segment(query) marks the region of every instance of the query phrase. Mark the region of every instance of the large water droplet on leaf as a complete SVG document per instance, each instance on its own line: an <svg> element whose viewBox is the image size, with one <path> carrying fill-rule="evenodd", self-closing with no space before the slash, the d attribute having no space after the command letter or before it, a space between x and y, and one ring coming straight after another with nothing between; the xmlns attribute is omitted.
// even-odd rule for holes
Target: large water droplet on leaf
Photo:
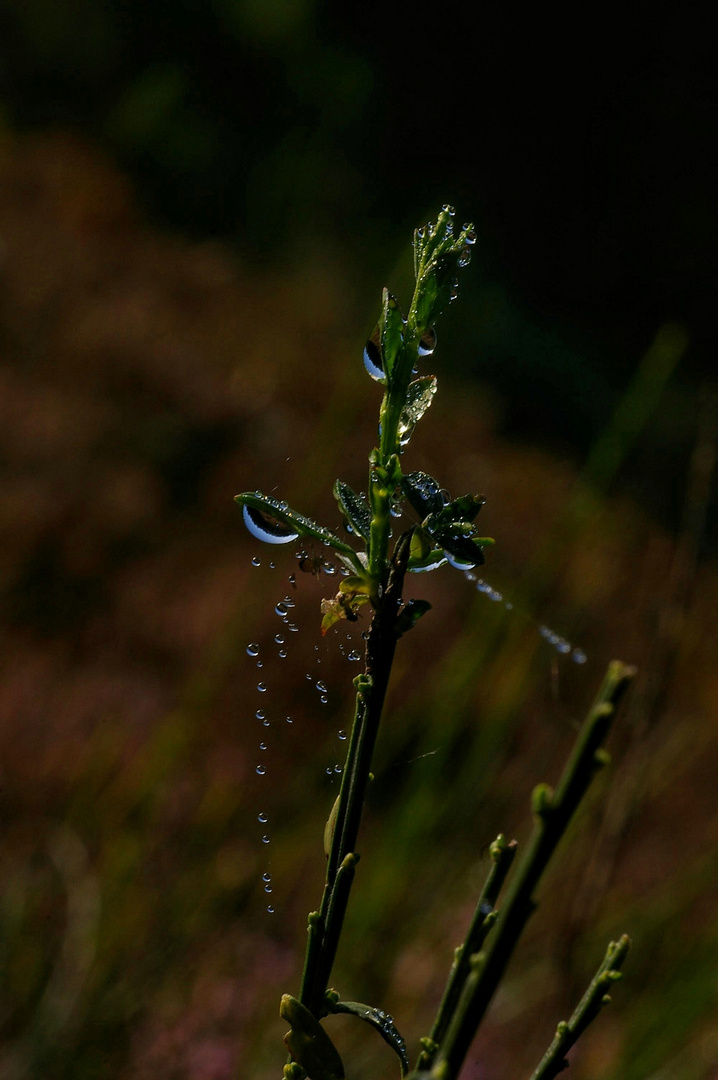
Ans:
<svg viewBox="0 0 718 1080"><path fill-rule="evenodd" d="M442 551L441 557L437 557L432 561L420 566L408 566L411 573L420 573L432 571L445 564L446 560L445 554Z"/></svg>
<svg viewBox="0 0 718 1080"><path fill-rule="evenodd" d="M418 356L423 357L430 356L434 352L437 341L436 331L433 327L429 327L423 333L418 346Z"/></svg>
<svg viewBox="0 0 718 1080"><path fill-rule="evenodd" d="M446 561L456 569L463 571L471 569L477 565L477 561L471 561L467 559L454 556L447 550L445 550Z"/></svg>
<svg viewBox="0 0 718 1080"><path fill-rule="evenodd" d="M383 367L381 351L381 330L378 324L375 330L365 344L363 355L363 359L365 367L370 376L377 381L383 383L386 381L386 374Z"/></svg>
<svg viewBox="0 0 718 1080"><path fill-rule="evenodd" d="M243 512L244 522L249 532L256 538L266 543L278 545L293 542L298 538L299 534L292 528L254 507L243 505Z"/></svg>

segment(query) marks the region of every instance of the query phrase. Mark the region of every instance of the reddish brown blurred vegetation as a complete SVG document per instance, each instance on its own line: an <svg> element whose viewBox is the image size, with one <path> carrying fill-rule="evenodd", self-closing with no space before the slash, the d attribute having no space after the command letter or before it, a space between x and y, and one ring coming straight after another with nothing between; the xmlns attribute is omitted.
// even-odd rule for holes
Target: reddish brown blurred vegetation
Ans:
<svg viewBox="0 0 718 1080"><path fill-rule="evenodd" d="M279 993L296 990L306 911L317 903L322 870L321 828L332 799L323 772L331 726L305 692L302 650L272 668L277 706L295 714L291 735L273 744L269 794L257 786L254 676L244 652L247 641L270 639L294 559L285 551L257 571L231 495L251 487L278 491L300 509L335 525L330 489L336 475L360 487L374 434L376 390L361 370L359 343L373 315L352 310L351 267L312 261L296 270L250 273L227 248L160 234L138 219L127 183L93 149L65 135L4 138L0 161L0 414L3 598L0 779L3 915L0 1072L9 1077L274 1077L282 1062ZM493 435L491 409L471 386L441 392L409 456L453 490L486 492L485 529L499 541L486 573L494 585L587 649L589 664L574 666L543 644L531 618L507 615L450 571L411 583L436 609L402 645L363 843L359 885L337 977L348 994L390 1008L408 1039L424 1033L454 945L461 939L485 864L479 853L500 829L526 838L529 788L555 774L605 664L614 655L639 665L640 677L613 743L615 763L577 827L482 1039L483 1076L527 1073L600 958L608 938L626 929L637 940L618 999L577 1054L573 1076L646 1078L671 1059L676 1077L712 1077L716 1059L716 801L718 669L714 660L718 574L694 559L713 437L705 435L686 481L686 528L673 540L628 502L605 500L583 486L573 467L538 450L504 444ZM255 818L260 794L280 824L273 836L277 916L268 919L258 881L263 864ZM355 1036L352 1077L394 1075L384 1049L338 1020L338 1041ZM328 708L334 726L348 726L348 672L326 653L337 691ZM302 579L297 619L313 634L321 589ZM437 350L436 371L452 362Z"/></svg>

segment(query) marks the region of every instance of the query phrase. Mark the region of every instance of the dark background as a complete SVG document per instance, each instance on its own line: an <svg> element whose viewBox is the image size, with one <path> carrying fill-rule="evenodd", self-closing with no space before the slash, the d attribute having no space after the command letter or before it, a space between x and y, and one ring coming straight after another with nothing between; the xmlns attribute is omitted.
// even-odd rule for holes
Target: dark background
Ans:
<svg viewBox="0 0 718 1080"><path fill-rule="evenodd" d="M713 378L716 337L716 128L718 88L708 27L678 6L584 6L577 13L519 10L502 5L383 8L379 6L221 0L214 3L73 1L58 7L37 0L6 2L2 14L2 89L8 121L22 130L52 126L75 129L104 146L135 179L140 201L154 220L194 237L216 236L234 243L250 264L299 263L307 249L330 250L354 268L363 311L392 266L408 232L446 200L479 225L478 270L466 285L468 305L478 313L459 330L458 370L501 391L504 430L586 453L660 324L677 319L689 333L690 348L674 381L666 414L644 450L652 458L640 481L658 512L675 521L681 471L696 405L692 390ZM515 332L486 327L496 304ZM659 465L663 485L649 479Z"/></svg>

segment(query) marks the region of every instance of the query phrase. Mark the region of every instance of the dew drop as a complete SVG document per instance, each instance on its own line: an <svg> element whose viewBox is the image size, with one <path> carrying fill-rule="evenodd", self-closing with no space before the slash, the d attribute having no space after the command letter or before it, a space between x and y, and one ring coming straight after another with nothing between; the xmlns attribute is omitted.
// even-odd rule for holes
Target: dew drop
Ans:
<svg viewBox="0 0 718 1080"><path fill-rule="evenodd" d="M363 357L363 361L368 374L376 381L383 383L386 381L386 376L383 366L381 352L381 330L378 324L371 336L367 341L364 348Z"/></svg>
<svg viewBox="0 0 718 1080"><path fill-rule="evenodd" d="M342 772L342 766L338 763L334 765L334 770L333 770L335 774L341 774Z"/></svg>
<svg viewBox="0 0 718 1080"><path fill-rule="evenodd" d="M320 696L320 703L325 704L329 703L328 702L328 695L324 694L323 694L321 695Z"/></svg>
<svg viewBox="0 0 718 1080"><path fill-rule="evenodd" d="M265 871L262 875L262 878L263 882L268 883L271 881L271 877L270 873Z"/></svg>
<svg viewBox="0 0 718 1080"><path fill-rule="evenodd" d="M288 576L288 580L291 585L295 587L296 585L296 577L293 573Z"/></svg>
<svg viewBox="0 0 718 1080"><path fill-rule="evenodd" d="M410 567L410 572L415 573L420 573L429 572L434 570L445 564L446 560L443 551L439 557L437 557L434 561L421 566Z"/></svg>
<svg viewBox="0 0 718 1080"><path fill-rule="evenodd" d="M263 662L262 660L258 660L256 664L257 668L262 668L263 666Z"/></svg>
<svg viewBox="0 0 718 1080"><path fill-rule="evenodd" d="M317 681L316 685L316 689L323 693L327 693L328 689L325 683L321 681Z"/></svg>
<svg viewBox="0 0 718 1080"><path fill-rule="evenodd" d="M276 564L272 561L270 561L269 565L270 569L274 569L276 568Z"/></svg>
<svg viewBox="0 0 718 1080"><path fill-rule="evenodd" d="M259 744L259 749L263 751L266 751L267 747L267 745L264 741Z"/></svg>
<svg viewBox="0 0 718 1080"><path fill-rule="evenodd" d="M565 639L560 638L556 646L558 652L564 655L566 655L571 652L571 644Z"/></svg>
<svg viewBox="0 0 718 1080"><path fill-rule="evenodd" d="M284 618L287 614L287 608L286 603L280 602L275 605L274 611L278 615Z"/></svg>
<svg viewBox="0 0 718 1080"><path fill-rule="evenodd" d="M258 775L265 775L266 771L266 768L262 765L258 765L255 770Z"/></svg>
<svg viewBox="0 0 718 1080"><path fill-rule="evenodd" d="M298 627L296 624L289 622L287 625L288 630L291 632L298 632Z"/></svg>
<svg viewBox="0 0 718 1080"><path fill-rule="evenodd" d="M262 812L259 812L257 820L261 823L266 823L268 819L268 817L266 813Z"/></svg>
<svg viewBox="0 0 718 1080"><path fill-rule="evenodd" d="M278 653L279 658L283 658L282 659L287 657L287 651L284 649L280 649Z"/></svg>
<svg viewBox="0 0 718 1080"><path fill-rule="evenodd" d="M418 353L419 357L431 356L435 350L437 341L436 331L433 327L429 327L424 330L418 346Z"/></svg>
<svg viewBox="0 0 718 1080"><path fill-rule="evenodd" d="M288 715L285 717L286 723L291 724L293 723L293 720L291 716Z"/></svg>
<svg viewBox="0 0 718 1080"><path fill-rule="evenodd" d="M267 908L267 912L271 914L275 912L274 906L272 905L268 905Z"/></svg>
<svg viewBox="0 0 718 1080"><path fill-rule="evenodd" d="M262 693L266 692L267 688L266 684L264 682L260 682L257 684L257 688L258 692Z"/></svg>
<svg viewBox="0 0 718 1080"><path fill-rule="evenodd" d="M463 559L451 554L449 551L445 550L444 554L447 562L456 569L462 571L470 570L477 565L477 563L466 559Z"/></svg>
<svg viewBox="0 0 718 1080"><path fill-rule="evenodd" d="M360 653L353 649L348 655L347 659L353 662L360 661L361 657Z"/></svg>
<svg viewBox="0 0 718 1080"><path fill-rule="evenodd" d="M247 654L252 657L256 657L260 650L259 643L250 643L246 649Z"/></svg>
<svg viewBox="0 0 718 1080"><path fill-rule="evenodd" d="M285 642L285 638L280 634L276 634L274 638L275 643L279 645L283 645Z"/></svg>
<svg viewBox="0 0 718 1080"><path fill-rule="evenodd" d="M333 576L336 572L336 567L332 564L328 563L324 563L323 570L325 574L329 576Z"/></svg>
<svg viewBox="0 0 718 1080"><path fill-rule="evenodd" d="M505 604L505 609L511 611L509 610L513 610L513 604L509 601L508 600Z"/></svg>
<svg viewBox="0 0 718 1080"><path fill-rule="evenodd" d="M266 718L262 721L263 725L263 726L268 727L270 726L270 722L268 718Z"/></svg>
<svg viewBox="0 0 718 1080"><path fill-rule="evenodd" d="M273 890L271 884L265 884L264 889L265 893L270 894L271 894Z"/></svg>
<svg viewBox="0 0 718 1080"><path fill-rule="evenodd" d="M267 514L253 507L245 505L243 509L244 523L248 530L255 538L267 543L275 545L289 543L295 541L299 535L292 527L288 526Z"/></svg>
<svg viewBox="0 0 718 1080"><path fill-rule="evenodd" d="M341 741L345 741L347 738L347 734L345 730L341 729L338 733L338 739Z"/></svg>
<svg viewBox="0 0 718 1080"><path fill-rule="evenodd" d="M252 558L251 562L252 566L257 567L261 566L261 559L256 556Z"/></svg>
<svg viewBox="0 0 718 1080"><path fill-rule="evenodd" d="M451 217L455 216L455 209L452 205L448 204L444 204L442 207L442 212L447 214Z"/></svg>
<svg viewBox="0 0 718 1080"><path fill-rule="evenodd" d="M265 835L262 836L261 840L263 844L269 844L270 840L269 836L265 834Z"/></svg>
<svg viewBox="0 0 718 1080"><path fill-rule="evenodd" d="M255 714L256 719L260 720L264 720L266 716L266 714L264 710L260 709L258 709Z"/></svg>
<svg viewBox="0 0 718 1080"><path fill-rule="evenodd" d="M587 657L584 651L579 648L574 648L571 657L574 663L583 664L587 662Z"/></svg>
<svg viewBox="0 0 718 1080"><path fill-rule="evenodd" d="M333 775L333 770L331 766L328 766L325 771L326 771L326 774L330 776Z"/></svg>

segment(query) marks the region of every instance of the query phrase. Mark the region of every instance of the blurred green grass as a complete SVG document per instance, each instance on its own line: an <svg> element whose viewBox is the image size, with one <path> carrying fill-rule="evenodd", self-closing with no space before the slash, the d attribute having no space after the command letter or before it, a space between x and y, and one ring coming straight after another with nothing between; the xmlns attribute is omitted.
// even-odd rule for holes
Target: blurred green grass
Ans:
<svg viewBox="0 0 718 1080"><path fill-rule="evenodd" d="M9 1077L276 1077L282 1057L278 996L297 987L307 912L317 904L323 871L321 833L336 788L325 773L342 751L335 731L349 725L351 669L333 639L320 641L318 603L333 581L296 574L292 552L256 551L231 500L236 491L257 485L334 525L331 485L336 476L361 487L375 433L376 389L363 373L359 347L373 314L355 311L349 267L314 255L301 267L250 272L220 244L186 242L141 223L124 179L85 143L57 134L5 140L0 175L0 229L5 247L0 329L2 348L2 651L0 969L1 1072ZM491 404L473 385L443 376L460 363L461 335L434 355L441 390L406 460L439 476L450 489L486 492L485 529L497 538L485 576L515 604L513 612L479 594L450 569L410 583L435 609L401 645L361 841L362 862L335 978L343 993L388 1009L410 1041L425 1032L487 865L486 846L500 830L526 840L532 784L554 778L609 658L638 663L641 674L614 740L615 763L578 819L541 896L541 906L477 1045L475 1076L528 1073L595 968L608 939L626 929L636 939L622 988L575 1056L574 1077L707 1078L715 1073L716 734L713 720L718 692L712 659L718 582L714 563L696 563L703 472L715 432L694 427L699 453L687 481L684 528L672 538L625 495L602 492L565 457L497 437ZM266 656L279 623L272 607L286 592L296 597L297 638L284 661L271 652L264 670L272 719L266 777L257 777L257 673L244 650L249 641L261 642ZM392 1076L395 1068L386 1047L339 1019L334 1026L355 1075ZM582 667L558 656L537 633L544 622L585 649L589 659ZM270 857L276 915L268 917L260 876ZM329 703L320 707L306 673L329 683ZM460 300L447 317L458 326L475 316ZM270 846L260 844L259 808L269 814Z"/></svg>

